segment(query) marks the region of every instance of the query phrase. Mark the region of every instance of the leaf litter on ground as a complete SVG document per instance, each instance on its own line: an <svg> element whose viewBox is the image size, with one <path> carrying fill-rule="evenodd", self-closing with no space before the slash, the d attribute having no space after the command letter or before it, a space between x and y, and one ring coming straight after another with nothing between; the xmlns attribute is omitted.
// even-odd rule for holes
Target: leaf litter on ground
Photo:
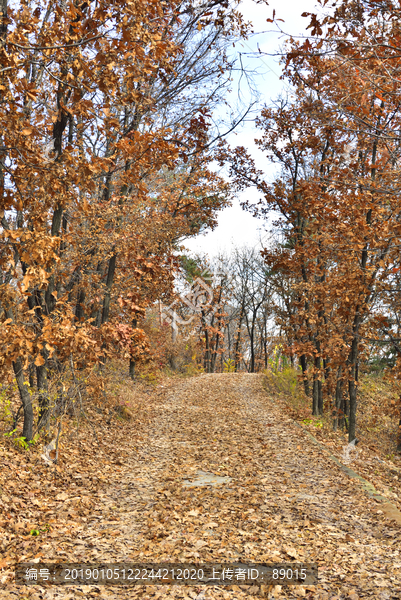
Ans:
<svg viewBox="0 0 401 600"><path fill-rule="evenodd" d="M267 396L260 376L252 374L214 374L185 379L173 378L147 395L140 384L131 384L133 421L97 422L99 447L90 435L63 446L59 465L54 469L46 465L32 465L20 454L20 468L15 469L15 457L5 453L6 468L15 470L15 481L3 481L1 501L4 508L0 599L59 600L82 597L121 600L132 598L200 598L208 600L267 597L289 599L303 597L316 600L373 598L383 600L401 597L401 527L385 518L378 503L367 496L357 481L349 478L296 425L275 399ZM319 583L314 586L273 586L260 590L237 585L229 587L149 586L128 587L86 586L65 587L17 586L12 582L15 563L33 560L44 562L244 562L311 562L319 565ZM185 485L186 481L196 482L200 472L228 479L216 485ZM29 536L29 527L40 529L40 536Z"/></svg>

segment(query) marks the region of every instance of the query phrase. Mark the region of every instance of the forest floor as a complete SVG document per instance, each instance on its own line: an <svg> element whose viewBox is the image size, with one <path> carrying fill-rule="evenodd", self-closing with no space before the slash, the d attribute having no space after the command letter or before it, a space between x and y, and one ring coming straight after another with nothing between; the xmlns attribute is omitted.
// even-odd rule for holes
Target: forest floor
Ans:
<svg viewBox="0 0 401 600"><path fill-rule="evenodd" d="M16 585L12 579L16 562L206 562L318 563L320 579L316 585L270 587L263 592L269 598L350 599L367 598L381 600L401 599L401 521L384 507L384 503L367 495L360 480L348 476L330 457L326 448L318 445L287 414L281 402L270 399L258 374L214 374L182 379L169 379L148 392L137 383L131 406L134 416L129 422L111 421L107 426L99 419L97 441L93 436L78 434L75 442L65 442L56 470L22 455L16 468L13 451L2 448L3 472L0 491L2 550L0 557L0 599L65 600L83 597L105 600L189 598L203 600L259 598L256 588L233 587L149 586L133 587ZM199 471L229 478L219 485L190 486L188 482L196 483ZM39 536L28 535L31 527L36 527Z"/></svg>

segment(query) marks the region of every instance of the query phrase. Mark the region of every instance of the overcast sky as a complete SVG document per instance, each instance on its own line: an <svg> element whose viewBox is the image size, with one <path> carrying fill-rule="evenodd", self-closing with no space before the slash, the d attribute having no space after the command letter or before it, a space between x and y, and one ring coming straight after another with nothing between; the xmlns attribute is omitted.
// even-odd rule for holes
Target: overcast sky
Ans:
<svg viewBox="0 0 401 600"><path fill-rule="evenodd" d="M276 17L285 20L280 25L285 32L291 35L305 35L309 19L301 16L303 12L316 12L316 0L274 0L267 6L259 4L251 0L244 0L239 8L247 21L251 21L256 34L245 42L241 42L236 45L236 50L244 54L243 59L247 66L258 70L260 74L255 75L254 80L261 95L260 105L276 98L284 88L284 82L279 79L281 68L277 58L260 55L252 59L245 54L257 50L258 46L264 52L271 54L278 51L286 37L272 31L274 27L265 20L272 17L273 8L276 12ZM206 253L213 257L220 252L229 253L232 246L258 245L261 236L266 236L266 224L241 209L240 200L252 199L257 200L259 196L256 190L249 189L236 199L231 207L224 209L219 215L217 228L213 231L185 241L185 247L192 253ZM258 168L268 168L261 153L257 151L253 141L257 133L252 122L248 122L227 138L231 146L244 145L256 159ZM241 85L241 92L246 95L246 86ZM237 96L237 89L234 85L233 95Z"/></svg>

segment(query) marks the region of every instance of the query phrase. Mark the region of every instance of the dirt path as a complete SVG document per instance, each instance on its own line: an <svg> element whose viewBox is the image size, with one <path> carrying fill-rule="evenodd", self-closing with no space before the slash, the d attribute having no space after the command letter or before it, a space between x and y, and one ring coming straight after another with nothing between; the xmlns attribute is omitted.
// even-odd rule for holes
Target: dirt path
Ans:
<svg viewBox="0 0 401 600"><path fill-rule="evenodd" d="M347 599L370 598L377 600L401 599L401 527L391 523L380 511L380 505L364 493L358 482L347 477L265 394L259 375L237 374L218 374L170 382L148 405L150 427L142 443L125 462L108 494L99 497L85 529L79 537L51 544L43 552L43 560L107 561L154 562L166 561L317 562L319 566L319 585L310 587L276 587L268 593L275 598ZM132 598L158 598L239 599L254 597L241 589L174 587L142 587L137 589L85 586L81 588L24 588L17 598L70 599L82 597L121 600ZM195 481L198 470L232 479L218 486L188 486L184 482Z"/></svg>

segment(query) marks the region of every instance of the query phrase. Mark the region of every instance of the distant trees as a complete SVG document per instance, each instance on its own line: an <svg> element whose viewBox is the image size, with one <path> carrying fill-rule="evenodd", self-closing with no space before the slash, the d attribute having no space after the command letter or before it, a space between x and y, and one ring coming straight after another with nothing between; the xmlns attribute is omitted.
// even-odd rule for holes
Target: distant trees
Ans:
<svg viewBox="0 0 401 600"><path fill-rule="evenodd" d="M240 371L256 372L266 365L270 354L271 336L270 328L274 322L269 323L271 312L272 292L270 275L260 254L260 250L245 247L236 249L231 256L220 256L211 264L207 257L197 256L184 259L182 266L183 283L178 286L176 299L170 306L163 309L163 315L173 327L173 339L198 335L202 350L202 367L205 372Z"/></svg>
<svg viewBox="0 0 401 600"><path fill-rule="evenodd" d="M233 279L233 285L232 302L236 309L234 321L235 325L234 340L233 338L235 369L239 370L242 358L248 372L257 372L263 365L267 366L268 347L269 343L268 324L271 312L270 304L272 293L272 287L268 270L261 257L259 249L245 247L234 250L230 263L231 274Z"/></svg>

